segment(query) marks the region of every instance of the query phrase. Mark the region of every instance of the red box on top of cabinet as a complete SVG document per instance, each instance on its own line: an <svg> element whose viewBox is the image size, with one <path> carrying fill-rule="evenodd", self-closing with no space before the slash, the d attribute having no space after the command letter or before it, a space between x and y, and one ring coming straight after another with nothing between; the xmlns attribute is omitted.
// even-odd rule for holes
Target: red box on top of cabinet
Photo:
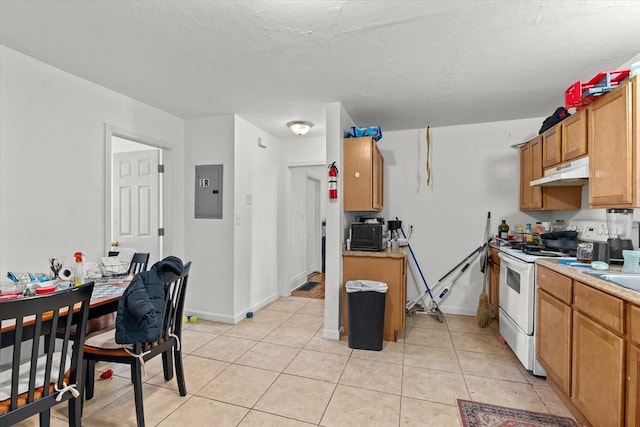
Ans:
<svg viewBox="0 0 640 427"><path fill-rule="evenodd" d="M577 81L567 88L565 92L565 108L577 107L579 109L593 101L596 97L617 87L619 83L629 75L630 69L621 70L597 73L593 78L586 82Z"/></svg>

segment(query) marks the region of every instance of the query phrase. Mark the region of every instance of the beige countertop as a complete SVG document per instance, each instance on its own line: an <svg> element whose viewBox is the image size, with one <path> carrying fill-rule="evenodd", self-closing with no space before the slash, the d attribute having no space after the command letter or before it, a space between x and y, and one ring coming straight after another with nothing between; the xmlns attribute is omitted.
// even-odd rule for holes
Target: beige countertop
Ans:
<svg viewBox="0 0 640 427"><path fill-rule="evenodd" d="M634 304L640 305L640 292L635 291L598 278L583 272L585 271L585 267L575 267L561 264L555 259L550 258L548 259L543 258L536 261L537 265L543 266L602 291ZM622 268L619 266L614 266L609 270L614 271L618 271Z"/></svg>
<svg viewBox="0 0 640 427"><path fill-rule="evenodd" d="M349 256L372 257L380 257L401 258L406 257L408 252L408 247L400 247L398 248L388 248L383 251L351 251L343 250L343 256Z"/></svg>

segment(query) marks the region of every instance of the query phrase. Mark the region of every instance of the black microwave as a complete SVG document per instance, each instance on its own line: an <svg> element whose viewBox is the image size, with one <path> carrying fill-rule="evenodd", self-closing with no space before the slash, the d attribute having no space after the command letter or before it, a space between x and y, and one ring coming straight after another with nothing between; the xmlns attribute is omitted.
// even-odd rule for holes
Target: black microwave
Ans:
<svg viewBox="0 0 640 427"><path fill-rule="evenodd" d="M386 248L384 224L378 223L374 224L356 223L351 224L350 250L369 251L382 251Z"/></svg>

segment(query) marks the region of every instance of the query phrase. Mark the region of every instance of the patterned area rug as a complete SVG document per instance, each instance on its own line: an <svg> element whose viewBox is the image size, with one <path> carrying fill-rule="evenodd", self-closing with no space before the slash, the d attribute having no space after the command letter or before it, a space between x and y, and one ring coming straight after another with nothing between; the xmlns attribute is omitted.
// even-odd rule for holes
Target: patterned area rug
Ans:
<svg viewBox="0 0 640 427"><path fill-rule="evenodd" d="M464 427L576 427L578 426L573 419L549 414L516 409L459 399L457 400L462 422Z"/></svg>

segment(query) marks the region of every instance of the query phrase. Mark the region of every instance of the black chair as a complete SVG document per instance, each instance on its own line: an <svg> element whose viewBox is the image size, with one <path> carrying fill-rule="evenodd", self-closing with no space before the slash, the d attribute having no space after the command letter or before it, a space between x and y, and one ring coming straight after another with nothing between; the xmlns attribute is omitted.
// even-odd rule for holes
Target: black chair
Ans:
<svg viewBox="0 0 640 427"><path fill-rule="evenodd" d="M40 419L40 426L50 426L51 407L68 400L69 426L81 426L82 394L84 390L83 347L91 297L94 284L91 282L81 286L64 290L51 294L0 302L0 317L5 331L0 333L0 340L3 351L0 368L0 426L11 425L38 414ZM64 330L62 337L56 340L56 331ZM7 325L15 319L15 326Z"/></svg>
<svg viewBox="0 0 640 427"><path fill-rule="evenodd" d="M164 377L169 382L173 377L174 360L179 394L183 397L187 394L182 361L181 343L182 321L185 295L191 262L184 264L183 273L178 277L166 277L170 274L165 274L165 294L162 325L160 338L156 341L137 343L131 349L115 344L115 330L105 331L95 335L86 343L84 350L84 358L87 364L85 397L88 401L93 397L94 391L95 363L99 361L130 364L131 368L131 379L133 384L136 411L137 425L141 427L145 426L142 389L142 379L143 363L157 356L162 354Z"/></svg>
<svg viewBox="0 0 640 427"><path fill-rule="evenodd" d="M147 269L150 253L144 252L139 252L141 253L136 252L132 258L128 272L128 274L132 274L134 275L142 271L146 271ZM120 251L109 251L108 254L109 257L113 257L118 255Z"/></svg>
<svg viewBox="0 0 640 427"><path fill-rule="evenodd" d="M134 275L142 271L146 271L150 255L150 253L143 252L139 253L137 251L132 258L129 270L129 274Z"/></svg>

